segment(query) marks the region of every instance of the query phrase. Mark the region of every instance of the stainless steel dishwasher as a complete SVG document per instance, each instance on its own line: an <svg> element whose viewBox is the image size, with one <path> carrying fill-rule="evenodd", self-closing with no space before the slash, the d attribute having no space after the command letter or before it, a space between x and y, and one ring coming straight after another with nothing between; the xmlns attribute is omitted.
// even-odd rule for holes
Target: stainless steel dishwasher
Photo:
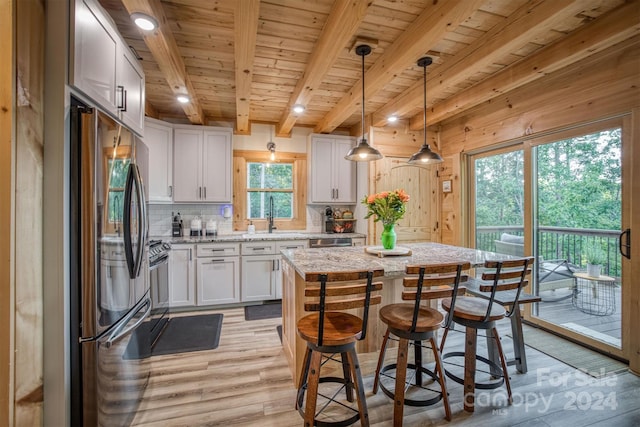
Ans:
<svg viewBox="0 0 640 427"><path fill-rule="evenodd" d="M336 238L330 237L332 238L309 239L309 247L312 248L335 247L343 247L352 246L352 238L348 237L334 237Z"/></svg>

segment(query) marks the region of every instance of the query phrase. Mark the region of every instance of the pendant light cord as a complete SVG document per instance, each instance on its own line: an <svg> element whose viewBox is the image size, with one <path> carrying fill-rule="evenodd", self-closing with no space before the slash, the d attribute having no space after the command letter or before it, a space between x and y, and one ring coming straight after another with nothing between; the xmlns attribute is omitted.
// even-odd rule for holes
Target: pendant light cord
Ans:
<svg viewBox="0 0 640 427"><path fill-rule="evenodd" d="M423 145L425 146L427 145L426 124L426 111L427 107L426 96L426 69L427 65L426 63L423 67L423 95L424 93L423 102Z"/></svg>
<svg viewBox="0 0 640 427"><path fill-rule="evenodd" d="M362 56L362 106L361 111L362 119L361 124L362 122L362 139L365 140L365 57L366 53L363 53Z"/></svg>

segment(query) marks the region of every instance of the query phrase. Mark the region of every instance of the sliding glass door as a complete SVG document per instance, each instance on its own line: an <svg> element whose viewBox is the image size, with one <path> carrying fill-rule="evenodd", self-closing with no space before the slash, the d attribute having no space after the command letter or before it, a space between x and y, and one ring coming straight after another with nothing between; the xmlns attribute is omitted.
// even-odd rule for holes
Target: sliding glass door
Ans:
<svg viewBox="0 0 640 427"><path fill-rule="evenodd" d="M612 126L600 125L591 129L585 128L532 142L533 231L533 252L539 261L537 278L533 291L543 299L534 306L531 320L608 351L620 352L622 348L622 301L624 290L622 282L622 257L618 247L622 226L622 127L612 122Z"/></svg>
<svg viewBox="0 0 640 427"><path fill-rule="evenodd" d="M528 291L541 297L541 302L525 306L525 319L540 326L625 359L625 332L634 330L625 319L629 317L625 295L630 294L623 272L625 260L620 250L627 238L623 225L630 217L630 209L623 199L630 196L623 188L623 119L616 119L524 141L507 148L474 154L468 157L470 222L469 243L479 249L517 256L533 255L536 261L534 274Z"/></svg>

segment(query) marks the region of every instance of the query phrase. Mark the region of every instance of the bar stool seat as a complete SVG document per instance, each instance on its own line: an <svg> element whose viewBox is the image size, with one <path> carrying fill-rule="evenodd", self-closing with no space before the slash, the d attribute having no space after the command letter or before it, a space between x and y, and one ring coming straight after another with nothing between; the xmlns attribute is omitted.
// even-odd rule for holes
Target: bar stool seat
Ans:
<svg viewBox="0 0 640 427"><path fill-rule="evenodd" d="M469 320L472 321L485 321L485 317L489 306L489 301L474 297L461 297L456 300L455 313L456 318ZM488 321L494 321L502 319L506 316L506 311L504 307L500 305L492 305L490 311ZM442 302L442 306L445 311L450 312L451 310L451 299L444 299Z"/></svg>
<svg viewBox="0 0 640 427"><path fill-rule="evenodd" d="M298 320L297 327L298 336L307 343L301 374L299 380L296 407L304 419L304 426L333 427L347 426L359 420L362 426L369 426L368 414L359 363L355 347L357 341L365 338L366 334L369 306L381 303L381 295L372 295L372 292L382 290L382 282L373 282L373 278L384 275L383 269L369 271L358 271L334 273L307 273L304 278L307 283L305 290L305 311L313 312ZM331 360L342 364L342 377L332 376L321 376L322 367ZM338 390L325 394L320 389L320 385L326 383L338 383ZM346 403L354 402L354 390L357 402L357 410L346 404L338 398L344 388L346 396ZM316 412L318 396L325 398L327 402ZM362 317L341 310L362 309ZM341 413L336 413L332 406L336 406ZM326 410L329 414L321 417Z"/></svg>
<svg viewBox="0 0 640 427"><path fill-rule="evenodd" d="M325 323L323 333L323 345L328 346L339 346L355 342L360 339L363 331L363 324L362 319L354 315L342 312L325 312ZM320 313L313 313L300 319L297 325L299 336L306 341L313 344L318 345Z"/></svg>
<svg viewBox="0 0 640 427"><path fill-rule="evenodd" d="M415 406L430 406L443 399L446 419L451 420L451 413L445 381L445 375L434 333L442 327L444 316L436 309L420 305L421 301L426 301L450 296L454 301L458 293L464 293L464 288L459 286L460 282L466 281L468 277L461 272L470 268L470 263L421 266L407 266L405 270L408 276L403 279L404 290L401 299L415 301L411 303L401 303L386 305L380 309L379 318L387 327L381 348L375 375L373 390L374 395L380 389L388 396L394 400L394 411L393 418L395 427L401 426L403 422L404 405ZM384 364L386 351L390 339L397 339L399 343L396 363ZM429 369L423 364L422 355L423 341L427 341L435 359L435 368ZM414 363L409 362L409 349L410 341L414 348ZM392 379L393 387L385 385L383 380ZM408 372L413 374L407 381Z"/></svg>
<svg viewBox="0 0 640 427"><path fill-rule="evenodd" d="M410 329L414 314L414 304L394 304L385 306L380 309L379 315L388 328L400 331ZM415 330L416 333L434 331L440 329L444 316L439 312L429 308L420 308L418 314Z"/></svg>

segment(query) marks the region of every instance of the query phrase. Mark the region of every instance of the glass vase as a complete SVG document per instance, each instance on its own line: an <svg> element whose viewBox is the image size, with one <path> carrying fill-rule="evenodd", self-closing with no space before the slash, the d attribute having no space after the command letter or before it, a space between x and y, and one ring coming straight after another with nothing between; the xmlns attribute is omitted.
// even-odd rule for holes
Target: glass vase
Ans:
<svg viewBox="0 0 640 427"><path fill-rule="evenodd" d="M387 250L394 249L395 247L397 236L394 228L396 224L383 224L384 229L381 235L381 240L383 248Z"/></svg>

